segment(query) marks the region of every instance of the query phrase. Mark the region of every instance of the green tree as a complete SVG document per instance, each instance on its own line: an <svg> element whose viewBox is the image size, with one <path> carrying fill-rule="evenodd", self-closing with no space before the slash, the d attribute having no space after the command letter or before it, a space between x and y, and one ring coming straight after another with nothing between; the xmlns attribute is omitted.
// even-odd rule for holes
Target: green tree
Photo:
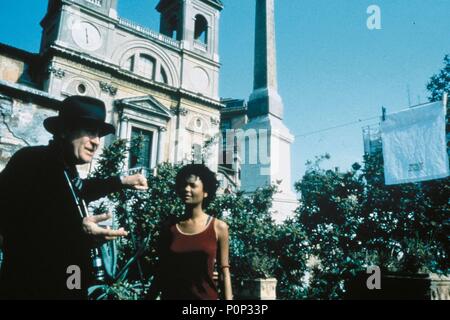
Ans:
<svg viewBox="0 0 450 320"><path fill-rule="evenodd" d="M366 219L362 232L370 237L365 238L369 249L375 252L376 261L372 262L391 271L449 273L448 251L448 218L450 214L450 207L448 201L450 197L450 189L449 178L400 185L386 186L384 180L382 154L376 154L365 158L365 166L363 173L367 183L363 214Z"/></svg>
<svg viewBox="0 0 450 320"><path fill-rule="evenodd" d="M450 55L446 55L444 58L444 67L440 70L438 74L433 75L427 85L427 89L430 93L429 97L430 101L438 101L442 99L444 92L450 93Z"/></svg>
<svg viewBox="0 0 450 320"><path fill-rule="evenodd" d="M259 189L254 194L245 195L242 191L235 194L227 194L217 197L215 201L210 208L210 213L219 216L223 216L225 221L228 223L230 232L230 257L233 277L237 279L250 278L266 278L274 275L276 260L276 250L275 246L276 232L276 227L270 213L271 201L276 188L268 187Z"/></svg>
<svg viewBox="0 0 450 320"><path fill-rule="evenodd" d="M329 299L344 298L350 280L371 265L378 265L383 271L416 273L420 272L449 273L448 241L450 208L448 201L450 197L449 179L443 179L425 182L391 186L386 186L384 182L383 166L381 153L364 158L364 167L356 164L347 172L321 169L321 163L329 156L319 157L314 163L310 163L302 180L295 185L301 196L301 202L295 217L308 245L300 249L303 255L314 261L309 267L311 283L304 293L307 298Z"/></svg>
<svg viewBox="0 0 450 320"><path fill-rule="evenodd" d="M308 251L309 244L304 230L298 220L289 218L283 222L283 224L277 226L276 235L276 242L277 262L274 276L278 279L277 288L277 298L282 299L295 300L307 298L307 288L305 285L305 273L307 270L307 263L308 255L304 253Z"/></svg>
<svg viewBox="0 0 450 320"><path fill-rule="evenodd" d="M328 154L317 158L315 162L308 162L306 172L301 181L296 183L295 188L301 195L301 200L296 217L299 226L304 234L307 245L302 248L302 254L312 262L310 273L312 277L312 282L306 293L307 298L331 299L340 297L343 293L345 281L359 271L365 260L364 244L361 240L359 230L364 222L361 216L364 186L360 172L360 166L355 164L351 171L344 173L334 170L325 170L321 168L321 163L329 158Z"/></svg>
<svg viewBox="0 0 450 320"><path fill-rule="evenodd" d="M278 281L277 288L277 299L298 299L304 297L304 290L302 278L306 267L306 262L302 253L307 244L297 221L290 219L281 224L276 224L271 215L271 210L273 198L277 191L277 186L267 186L257 190L251 194L245 194L241 192L234 194L225 194L218 197L210 208L210 213L223 217L229 226L230 234L230 260L232 277L235 288L239 287L240 280L275 277Z"/></svg>

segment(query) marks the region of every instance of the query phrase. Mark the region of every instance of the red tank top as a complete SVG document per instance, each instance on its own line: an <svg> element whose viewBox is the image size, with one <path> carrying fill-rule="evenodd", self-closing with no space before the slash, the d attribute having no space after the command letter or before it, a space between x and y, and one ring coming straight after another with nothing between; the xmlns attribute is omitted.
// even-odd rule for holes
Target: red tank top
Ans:
<svg viewBox="0 0 450 320"><path fill-rule="evenodd" d="M185 234L180 231L175 223L170 229L172 240L168 249L168 260L166 265L169 270L167 282L165 288L162 293L162 299L181 300L187 299L214 300L218 299L217 289L213 279L214 266L217 252L217 243L216 234L214 226L215 219L213 217L204 230L196 234Z"/></svg>

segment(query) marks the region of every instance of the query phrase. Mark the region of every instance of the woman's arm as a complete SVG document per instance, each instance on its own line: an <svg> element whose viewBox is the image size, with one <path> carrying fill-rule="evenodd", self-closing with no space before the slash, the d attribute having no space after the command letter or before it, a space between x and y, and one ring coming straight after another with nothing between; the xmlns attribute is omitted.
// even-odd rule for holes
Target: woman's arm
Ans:
<svg viewBox="0 0 450 320"><path fill-rule="evenodd" d="M217 220L218 241L219 273L219 279L224 295L224 300L233 300L232 290L230 270L229 261L229 238L228 225L224 222L220 220Z"/></svg>

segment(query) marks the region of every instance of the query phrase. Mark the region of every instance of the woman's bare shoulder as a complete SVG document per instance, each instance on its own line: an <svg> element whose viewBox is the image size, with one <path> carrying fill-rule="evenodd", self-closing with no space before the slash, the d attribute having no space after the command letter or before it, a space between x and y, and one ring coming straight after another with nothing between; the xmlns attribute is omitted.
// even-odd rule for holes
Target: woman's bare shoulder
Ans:
<svg viewBox="0 0 450 320"><path fill-rule="evenodd" d="M215 228L219 235L223 235L227 233L229 228L228 224L224 221L216 218L215 221Z"/></svg>

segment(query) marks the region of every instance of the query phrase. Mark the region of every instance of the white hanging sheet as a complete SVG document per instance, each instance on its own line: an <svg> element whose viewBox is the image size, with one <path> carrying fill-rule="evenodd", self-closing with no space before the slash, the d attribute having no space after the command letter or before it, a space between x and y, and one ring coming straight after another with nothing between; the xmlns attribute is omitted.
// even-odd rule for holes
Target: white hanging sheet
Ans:
<svg viewBox="0 0 450 320"><path fill-rule="evenodd" d="M442 102L435 102L403 111L387 115L381 125L381 133L383 150L385 181L386 185L390 185L397 184L422 181L443 178L450 175L447 149L446 134L446 113Z"/></svg>

